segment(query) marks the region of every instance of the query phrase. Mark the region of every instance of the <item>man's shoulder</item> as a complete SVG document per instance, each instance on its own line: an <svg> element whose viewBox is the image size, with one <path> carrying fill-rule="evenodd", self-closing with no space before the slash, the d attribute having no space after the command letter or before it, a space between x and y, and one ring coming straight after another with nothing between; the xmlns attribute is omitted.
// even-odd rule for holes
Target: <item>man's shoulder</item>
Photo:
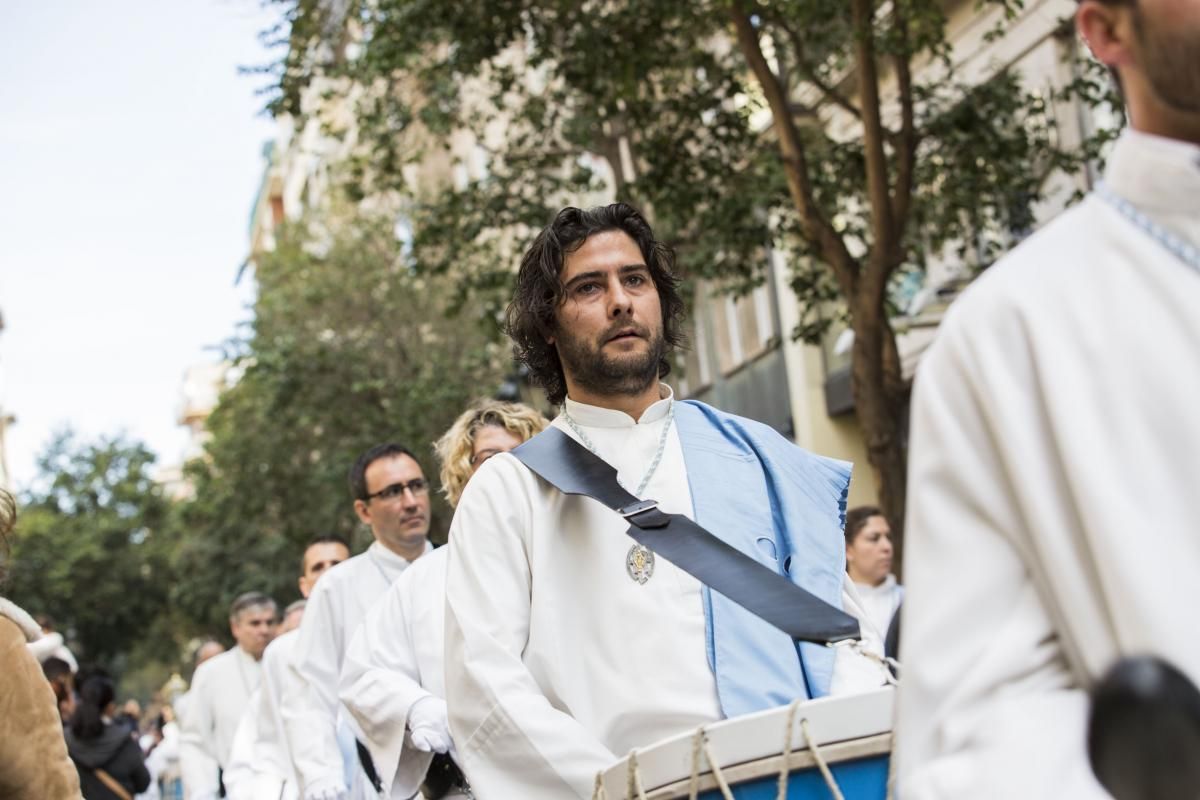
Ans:
<svg viewBox="0 0 1200 800"><path fill-rule="evenodd" d="M1102 268L1110 262L1116 236L1111 223L1120 221L1112 218L1113 214L1099 199L1091 197L1060 214L999 259L970 285L948 310L940 337L965 325L960 320L972 320L964 326L980 332L988 328L980 320L995 320L1006 317L1036 315L1046 310L1053 315L1062 303L1078 296L1079 292L1102 281Z"/></svg>
<svg viewBox="0 0 1200 800"><path fill-rule="evenodd" d="M701 401L689 399L680 401L676 416L680 426L680 434L685 440L691 437L700 437L710 444L715 440L724 441L729 447L751 454L804 458L824 458L801 447L771 426L758 420L724 411ZM684 441L684 447L691 443Z"/></svg>
<svg viewBox="0 0 1200 800"><path fill-rule="evenodd" d="M236 665L236 661L238 648L236 644L234 646L206 660L194 669L192 681L193 689L199 684L214 680L220 680L227 670Z"/></svg>
<svg viewBox="0 0 1200 800"><path fill-rule="evenodd" d="M430 550L415 560L401 575L396 582L403 580L409 583L419 582L425 579L431 571L435 571L440 568L444 569L448 552L448 547L444 545Z"/></svg>
<svg viewBox="0 0 1200 800"><path fill-rule="evenodd" d="M280 659L286 659L295 645L296 639L298 635L298 627L279 635L268 644L263 654L263 660L264 666Z"/></svg>
<svg viewBox="0 0 1200 800"><path fill-rule="evenodd" d="M536 486L536 476L518 457L506 451L487 459L466 485L459 500L458 507L472 507L479 503L491 503L518 495Z"/></svg>
<svg viewBox="0 0 1200 800"><path fill-rule="evenodd" d="M695 399L685 399L678 402L676 411L677 417L680 412L687 414L694 411L707 421L709 425L715 429L731 427L740 428L768 438L777 437L783 439L782 435L768 425L757 420L732 413Z"/></svg>

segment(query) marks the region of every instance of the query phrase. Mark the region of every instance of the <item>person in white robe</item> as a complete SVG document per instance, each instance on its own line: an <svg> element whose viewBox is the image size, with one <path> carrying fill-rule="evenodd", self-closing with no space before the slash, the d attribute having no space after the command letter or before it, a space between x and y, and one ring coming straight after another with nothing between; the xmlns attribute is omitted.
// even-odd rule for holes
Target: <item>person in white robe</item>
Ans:
<svg viewBox="0 0 1200 800"><path fill-rule="evenodd" d="M873 506L861 506L847 511L845 532L847 573L852 583L865 614L862 624L863 645L879 655L883 654L885 637L893 618L903 599L903 590L892 573L893 547L891 528L881 509Z"/></svg>
<svg viewBox="0 0 1200 800"><path fill-rule="evenodd" d="M1075 22L1097 58L1118 72L1132 124L1111 152L1101 186L994 265L952 307L917 376L913 401L901 656L904 666L898 700L898 794L908 800L944 798L1107 798L1090 768L1084 739L1090 705L1086 690L1123 655L1161 656L1200 684L1200 640L1192 635L1200 554L1195 525L1195 454L1200 451L1200 369L1200 121L1200 7L1193 3L1110 3L1082 0Z"/></svg>
<svg viewBox="0 0 1200 800"><path fill-rule="evenodd" d="M446 548L442 546L410 567L373 606L354 636L342 668L340 698L359 726L379 772L385 796L401 800L417 795L435 752L446 753L452 746L447 724L443 670ZM542 414L522 404L486 400L475 404L460 416L435 446L441 465L441 482L448 501L454 508L470 476L492 456L510 450L546 427Z"/></svg>
<svg viewBox="0 0 1200 800"><path fill-rule="evenodd" d="M410 451L394 443L375 446L360 456L350 470L350 487L357 516L371 529L375 542L364 552L330 569L311 593L283 680L281 705L283 727L304 800L340 800L375 795L356 753L354 739L358 734L347 715L341 712L337 694L342 664L351 639L369 609L411 563L432 548L427 538L430 522L429 487L419 464Z"/></svg>
<svg viewBox="0 0 1200 800"><path fill-rule="evenodd" d="M635 546L621 517L592 499L560 494L508 453L491 458L467 485L451 526L447 578L445 677L452 737L472 788L483 798L591 798L596 774L631 749L732 716L830 693L838 681L830 648L800 644L702 584L675 565ZM840 606L845 579L843 526L850 465L805 453L765 426L690 401L678 404L658 379L668 371L668 351L678 343L682 311L668 249L657 242L641 215L623 203L593 210L566 209L540 234L522 262L507 322L516 353L562 411L552 424L616 468L619 482L639 498L653 498L664 511L692 516L714 534L833 605Z"/></svg>
<svg viewBox="0 0 1200 800"><path fill-rule="evenodd" d="M349 545L338 535L328 534L314 537L306 546L301 559L301 573L297 581L302 598L287 607L278 634L264 652L262 660L262 680L240 721L231 750L230 765L224 775L227 796L232 800L253 800L269 797L278 800L293 800L299 797L298 783L283 734L279 706L282 674L289 661L296 630L302 618L306 600L321 574L350 557Z"/></svg>
<svg viewBox="0 0 1200 800"><path fill-rule="evenodd" d="M274 601L263 593L251 592L239 596L231 605L230 624L236 646L199 664L193 675L185 715L181 719L180 759L186 800L211 800L220 796L221 772L228 764L233 739L240 718L251 696L258 687L261 676L260 660L264 650L273 637L277 622L277 607Z"/></svg>

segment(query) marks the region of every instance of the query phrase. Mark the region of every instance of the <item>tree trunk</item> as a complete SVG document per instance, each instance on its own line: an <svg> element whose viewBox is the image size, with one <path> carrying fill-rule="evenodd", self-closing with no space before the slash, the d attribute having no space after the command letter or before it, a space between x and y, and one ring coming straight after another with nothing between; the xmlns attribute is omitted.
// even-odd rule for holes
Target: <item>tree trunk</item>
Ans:
<svg viewBox="0 0 1200 800"><path fill-rule="evenodd" d="M856 308L852 317L855 336L852 358L852 384L856 413L877 487L881 507L891 526L895 551L894 568L898 575L902 564L907 468L907 416L908 394L902 378L894 334L882 308Z"/></svg>

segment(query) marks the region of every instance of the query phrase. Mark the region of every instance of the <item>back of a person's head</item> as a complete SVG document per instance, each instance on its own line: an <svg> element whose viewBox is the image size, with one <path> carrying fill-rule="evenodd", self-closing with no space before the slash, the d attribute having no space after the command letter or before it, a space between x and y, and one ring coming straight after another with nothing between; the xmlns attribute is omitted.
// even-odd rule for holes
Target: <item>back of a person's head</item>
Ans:
<svg viewBox="0 0 1200 800"><path fill-rule="evenodd" d="M70 665L64 660L53 656L46 659L42 664L43 673L53 689L61 714L64 705L69 703L73 689L73 675Z"/></svg>
<svg viewBox="0 0 1200 800"><path fill-rule="evenodd" d="M104 675L94 674L82 680L78 689L78 701L70 723L70 729L77 739L85 740L97 738L104 730L103 713L115 700L115 690L111 679Z"/></svg>

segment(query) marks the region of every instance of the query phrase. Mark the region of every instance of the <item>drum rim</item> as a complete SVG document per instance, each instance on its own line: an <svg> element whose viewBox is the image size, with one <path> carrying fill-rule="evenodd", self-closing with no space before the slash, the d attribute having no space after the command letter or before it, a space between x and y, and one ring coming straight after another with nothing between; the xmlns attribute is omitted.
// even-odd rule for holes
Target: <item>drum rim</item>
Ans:
<svg viewBox="0 0 1200 800"><path fill-rule="evenodd" d="M869 692L827 697L806 701L798 706L793 725L798 726L801 718L810 718L815 740L824 752L832 745L843 742L849 743L891 733L895 696L895 687L887 686ZM782 756L784 726L790 706L782 706L715 722L703 727L725 772L725 758L733 766L755 763ZM692 753L695 732L683 732L635 749L647 796L669 786L690 781L691 769L681 769L680 752ZM601 772L601 779L609 792L626 789L629 776L630 755L626 754ZM745 745L746 732L764 724L769 725L778 719L780 738L777 749ZM799 765L801 754L808 756L808 746L798 728L793 729L791 758ZM847 705L863 712L861 717L848 710ZM847 719L862 719L861 723L847 725Z"/></svg>
<svg viewBox="0 0 1200 800"><path fill-rule="evenodd" d="M887 732L859 739L852 739L819 747L823 757L834 762L833 768L854 761L890 754L893 743L893 733ZM777 777L782 767L784 756L780 754L721 767L722 776L730 786L736 786L749 780ZM670 800L690 796L691 783L690 777L646 791L646 800ZM817 763L810 750L794 751L788 758L789 773L815 768ZM711 770L700 772L697 782L699 794L719 788L718 784Z"/></svg>

